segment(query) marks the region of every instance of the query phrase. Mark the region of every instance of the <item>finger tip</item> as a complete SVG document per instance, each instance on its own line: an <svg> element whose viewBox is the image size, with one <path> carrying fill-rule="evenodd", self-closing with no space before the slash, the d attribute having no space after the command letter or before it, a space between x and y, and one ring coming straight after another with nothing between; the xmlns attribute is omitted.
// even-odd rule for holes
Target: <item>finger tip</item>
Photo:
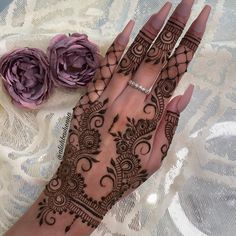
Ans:
<svg viewBox="0 0 236 236"><path fill-rule="evenodd" d="M195 0L182 0L181 3L192 5L193 5L193 4Z"/></svg>
<svg viewBox="0 0 236 236"><path fill-rule="evenodd" d="M157 13L159 17L166 17L167 16L169 12L172 7L172 3L168 1L168 2L165 3L158 13Z"/></svg>
<svg viewBox="0 0 236 236"><path fill-rule="evenodd" d="M195 35L201 39L205 31L207 22L211 11L211 6L209 5L205 5L205 6L190 27L189 32L193 33Z"/></svg>
<svg viewBox="0 0 236 236"><path fill-rule="evenodd" d="M166 3L165 3L163 7L156 13L151 16L148 22L149 22L151 26L153 29L153 34L154 34L158 33L155 31L159 31L163 25L169 13L172 6L172 3L168 2Z"/></svg>
<svg viewBox="0 0 236 236"><path fill-rule="evenodd" d="M184 93L179 100L177 105L177 109L179 112L180 113L186 108L190 101L191 100L194 89L194 85L192 84L190 84L187 89L186 89Z"/></svg>
<svg viewBox="0 0 236 236"><path fill-rule="evenodd" d="M132 19L131 18L124 28L120 34L119 33L116 39L116 42L123 46L126 46L128 42L133 29L135 24L135 21Z"/></svg>
<svg viewBox="0 0 236 236"><path fill-rule="evenodd" d="M182 0L175 9L171 17L185 25L187 22L191 13L192 5L193 7L194 0Z"/></svg>
<svg viewBox="0 0 236 236"><path fill-rule="evenodd" d="M199 16L205 20L206 22L210 14L211 10L211 6L209 5L205 5L201 12Z"/></svg>
<svg viewBox="0 0 236 236"><path fill-rule="evenodd" d="M176 96L172 99L171 100L168 104L167 109L169 111L170 111L174 112L179 113L177 107L178 104L180 99L181 99L181 97L183 96L180 95Z"/></svg>
<svg viewBox="0 0 236 236"><path fill-rule="evenodd" d="M193 5L195 0L182 0L180 4L184 4L189 6L191 9Z"/></svg>
<svg viewBox="0 0 236 236"><path fill-rule="evenodd" d="M190 84L186 90L185 93L187 92L192 94L194 90L194 85L192 84Z"/></svg>
<svg viewBox="0 0 236 236"><path fill-rule="evenodd" d="M163 8L166 8L170 10L171 6L172 8L172 3L169 1L168 1L164 4Z"/></svg>
<svg viewBox="0 0 236 236"><path fill-rule="evenodd" d="M126 31L127 33L131 33L131 31L132 31L135 24L135 20L134 19L130 19L126 26L125 27L123 31Z"/></svg>
<svg viewBox="0 0 236 236"><path fill-rule="evenodd" d="M207 4L206 4L204 8L208 11L210 12L212 8L211 5Z"/></svg>

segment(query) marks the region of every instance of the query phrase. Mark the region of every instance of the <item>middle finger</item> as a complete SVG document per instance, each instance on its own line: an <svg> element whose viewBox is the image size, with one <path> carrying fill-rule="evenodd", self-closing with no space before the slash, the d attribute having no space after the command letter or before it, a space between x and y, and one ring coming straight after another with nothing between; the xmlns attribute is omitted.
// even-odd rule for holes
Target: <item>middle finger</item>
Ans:
<svg viewBox="0 0 236 236"><path fill-rule="evenodd" d="M158 13L152 15L145 25L143 27L129 48L120 62L109 84L101 96L99 100L103 100L109 96L109 103L113 103L113 102L120 94L126 88L127 83L136 71L146 54L152 42L155 38L159 32L162 27L169 12L171 7L171 3L167 2Z"/></svg>
<svg viewBox="0 0 236 236"><path fill-rule="evenodd" d="M145 88L151 88L157 77L160 72L167 62L178 40L181 35L188 20L190 16L192 5L193 7L194 0L183 0L176 8L172 15L163 29L148 51L145 58L139 67L133 79L132 80ZM139 97L145 99L146 95L135 89L130 86L126 86L128 87L124 90L124 95L128 96L129 98L133 97L134 101L137 100L137 92Z"/></svg>

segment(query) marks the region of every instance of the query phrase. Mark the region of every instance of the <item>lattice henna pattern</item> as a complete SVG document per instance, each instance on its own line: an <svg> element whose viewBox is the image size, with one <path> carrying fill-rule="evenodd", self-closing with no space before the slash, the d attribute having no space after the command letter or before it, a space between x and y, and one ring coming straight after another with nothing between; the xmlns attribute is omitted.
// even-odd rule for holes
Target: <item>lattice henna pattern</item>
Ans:
<svg viewBox="0 0 236 236"><path fill-rule="evenodd" d="M83 110L91 104L100 97L101 93L104 91L108 84L111 78L113 73L111 68L117 66L119 61L119 56L118 58L117 53L122 53L123 51L124 50L119 50L114 43L113 43L108 50L105 55L106 61L104 64L100 65L96 74L94 78L91 82L88 83L88 88L86 93L82 96L81 97L79 103L79 107L83 109Z"/></svg>
<svg viewBox="0 0 236 236"><path fill-rule="evenodd" d="M179 119L179 114L175 113L171 111L167 111L165 118L166 123L165 128L165 135L168 142L167 144L163 144L161 147L161 151L163 155L161 161L163 161L163 160L166 156L172 140L175 133L175 131L177 127Z"/></svg>
<svg viewBox="0 0 236 236"><path fill-rule="evenodd" d="M152 90L150 102L145 105L144 110L145 113L150 113L150 108L153 108L156 119L158 121L160 120L164 112L165 104L165 100L169 99L172 95L177 85L179 80L184 73L186 72L187 66L191 59L187 58L190 57L189 53L191 54L191 58L192 58L192 52L191 50L184 47L182 48L178 48L167 64L164 70L161 72L159 80L155 86L153 92ZM180 56L181 58L181 62L178 61Z"/></svg>
<svg viewBox="0 0 236 236"><path fill-rule="evenodd" d="M126 54L122 59L119 65L119 69L116 71L119 73L121 73L125 75L134 74L138 68L138 67L145 56L147 51L151 44L152 40L149 36L142 31L139 32L139 33L132 44L131 45Z"/></svg>
<svg viewBox="0 0 236 236"><path fill-rule="evenodd" d="M171 97L179 81L184 73L187 72L187 68L200 42L200 38L194 37L190 34L188 32L181 42L179 47L176 49L174 53L169 60L165 67L162 71L160 75L159 80L156 85L154 91L152 92L152 96L155 96L159 102L159 104L157 107L162 107L160 103L164 103L164 99L167 99ZM150 107L150 103L145 106L145 111L149 105Z"/></svg>
<svg viewBox="0 0 236 236"><path fill-rule="evenodd" d="M170 18L163 30L151 47L147 53L147 57L145 61L146 63L150 62L154 64L158 64L165 65L178 39L181 35L183 31L185 25L182 23L172 18Z"/></svg>

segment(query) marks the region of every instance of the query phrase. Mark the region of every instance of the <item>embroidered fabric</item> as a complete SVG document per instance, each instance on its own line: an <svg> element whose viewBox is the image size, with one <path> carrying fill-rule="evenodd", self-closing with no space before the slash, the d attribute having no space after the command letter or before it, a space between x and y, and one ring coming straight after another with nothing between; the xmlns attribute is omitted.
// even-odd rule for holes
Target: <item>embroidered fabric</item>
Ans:
<svg viewBox="0 0 236 236"><path fill-rule="evenodd" d="M236 4L234 0L198 0L194 6L191 19L193 20L204 4L208 3L212 5L212 12L205 37L187 73L177 89L176 94L183 92L190 82L195 84L195 90L191 103L180 117L179 125L173 142L160 170L155 174L136 191L115 205L106 216L93 235L111 235L118 236L129 235L152 236L156 235L185 236L221 235L228 236L234 235L236 231L236 164L236 112L235 108L236 96L236 84L234 76L236 64L236 33L234 29L236 22L235 12ZM80 89L72 92L64 89L55 89L53 94L40 110L31 111L20 109L12 105L1 84L0 91L0 234L1 236L27 209L34 201L55 172L63 155L63 151L72 109L84 91ZM112 40L130 18L134 18L137 22L132 37L137 34L141 26L151 13L157 11L164 2L163 0L106 0L102 1L90 0L85 1L67 0L14 0L7 8L0 13L0 55L16 47L29 46L45 49L50 38L54 35L61 32L70 33L77 31L87 33L91 39L99 45L104 53ZM174 6L179 2L172 0Z"/></svg>

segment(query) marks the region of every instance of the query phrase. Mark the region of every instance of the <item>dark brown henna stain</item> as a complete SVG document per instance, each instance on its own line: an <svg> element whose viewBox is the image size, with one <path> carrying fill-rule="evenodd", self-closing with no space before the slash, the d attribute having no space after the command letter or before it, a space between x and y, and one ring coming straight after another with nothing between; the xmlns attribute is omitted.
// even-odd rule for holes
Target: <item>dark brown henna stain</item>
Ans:
<svg viewBox="0 0 236 236"><path fill-rule="evenodd" d="M179 114L169 111L167 111L165 118L166 123L165 126L165 135L168 142L167 144L163 144L161 148L161 151L163 155L161 161L163 161L166 156L168 151L177 127L179 119Z"/></svg>
<svg viewBox="0 0 236 236"><path fill-rule="evenodd" d="M166 25L157 39L149 50L147 54L147 57L145 61L147 63L158 64L165 65L178 39L181 35L183 31L185 25L178 21L174 19L170 18Z"/></svg>
<svg viewBox="0 0 236 236"><path fill-rule="evenodd" d="M149 47L150 47L152 40L149 36L142 31L140 31L133 43L132 43L124 57L122 59L119 65L117 72L120 73L124 74L125 76L129 75L133 75L136 71L144 58Z"/></svg>

